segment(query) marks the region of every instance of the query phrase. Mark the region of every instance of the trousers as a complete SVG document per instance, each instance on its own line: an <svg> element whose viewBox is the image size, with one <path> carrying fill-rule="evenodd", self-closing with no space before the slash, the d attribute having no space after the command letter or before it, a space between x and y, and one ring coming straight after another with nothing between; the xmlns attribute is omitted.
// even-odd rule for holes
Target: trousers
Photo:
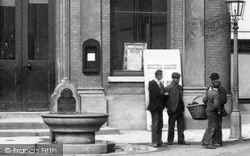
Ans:
<svg viewBox="0 0 250 156"><path fill-rule="evenodd" d="M222 144L222 135L221 122L221 118L218 113L214 112L209 112L211 113L207 113L208 123L208 125L202 140L203 145L204 144L208 144L206 145L210 144L212 145L215 144Z"/></svg>
<svg viewBox="0 0 250 156"><path fill-rule="evenodd" d="M178 108L177 111L173 113L168 113L169 117L168 124L168 142L171 143L172 143L174 139L174 135L175 121L177 121L178 137L178 141L179 143L184 141L184 131L185 129L184 116L182 111L178 111Z"/></svg>
<svg viewBox="0 0 250 156"><path fill-rule="evenodd" d="M151 111L152 121L152 144L162 144L162 136L163 120L163 110L159 109L156 110L152 112Z"/></svg>

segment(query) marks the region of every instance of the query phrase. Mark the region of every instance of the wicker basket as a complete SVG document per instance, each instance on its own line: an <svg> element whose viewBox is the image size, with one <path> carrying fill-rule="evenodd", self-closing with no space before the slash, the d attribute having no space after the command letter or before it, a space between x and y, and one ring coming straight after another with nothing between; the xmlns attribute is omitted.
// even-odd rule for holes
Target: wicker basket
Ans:
<svg viewBox="0 0 250 156"><path fill-rule="evenodd" d="M195 103L195 99L196 100L201 97L202 97L202 95L198 95L200 96L195 97L192 102L192 104L189 104L187 107L191 115L194 120L205 120L207 119L206 112L207 105L203 104L193 104Z"/></svg>

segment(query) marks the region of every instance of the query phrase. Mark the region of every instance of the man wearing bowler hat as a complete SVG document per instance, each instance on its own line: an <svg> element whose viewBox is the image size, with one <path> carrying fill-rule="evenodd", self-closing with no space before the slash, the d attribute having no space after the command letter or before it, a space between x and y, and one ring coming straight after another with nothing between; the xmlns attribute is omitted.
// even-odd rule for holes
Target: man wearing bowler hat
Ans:
<svg viewBox="0 0 250 156"><path fill-rule="evenodd" d="M177 121L178 137L178 144L181 145L190 145L190 143L187 143L184 138L184 131L185 127L184 118L183 112L184 113L183 91L182 85L181 87L179 84L181 75L179 73L175 72L173 73L172 74L172 80L171 84L166 87L165 90L165 95L168 96L167 105L167 112L169 116L168 125L168 145L172 145L174 139L174 135L175 121Z"/></svg>
<svg viewBox="0 0 250 156"><path fill-rule="evenodd" d="M223 86L221 84L218 88L218 92L220 96L220 100L219 113L219 118L220 120L219 127L218 131L215 132L215 138L213 144L218 147L222 146L222 118L223 116L227 116L228 115L226 111L224 106L227 102L227 92ZM217 82L222 83L219 80L220 77L218 73L212 73L210 77L209 77L211 80L211 84L207 89L207 93L208 91L213 89L216 82L219 83ZM205 132L205 134L203 140L207 137ZM203 144L204 146L204 143Z"/></svg>

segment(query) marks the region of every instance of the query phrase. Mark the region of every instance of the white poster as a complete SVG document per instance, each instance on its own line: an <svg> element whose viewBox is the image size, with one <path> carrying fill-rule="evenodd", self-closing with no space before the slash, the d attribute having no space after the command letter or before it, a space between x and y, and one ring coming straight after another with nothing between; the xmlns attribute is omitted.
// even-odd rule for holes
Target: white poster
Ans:
<svg viewBox="0 0 250 156"><path fill-rule="evenodd" d="M124 67L123 65L124 70L141 71L142 71L143 67L143 49L144 51L147 47L147 43L125 43L124 46Z"/></svg>
<svg viewBox="0 0 250 156"><path fill-rule="evenodd" d="M181 75L181 68L180 51L176 49L168 50L156 50L150 49L152 50L144 50L143 54L144 64L144 68L145 86L146 106L147 107L149 103L149 98L148 83L155 78L155 74L156 70L160 70L159 69L163 71L163 79L162 81L164 85L164 87L171 83L173 81L172 80L171 76L173 72L179 72ZM147 130L151 130L152 121L151 120L151 115L149 111L146 112L147 118ZM163 115L164 125L164 129L167 128L168 118L167 112L165 109ZM180 79L180 85L182 81Z"/></svg>

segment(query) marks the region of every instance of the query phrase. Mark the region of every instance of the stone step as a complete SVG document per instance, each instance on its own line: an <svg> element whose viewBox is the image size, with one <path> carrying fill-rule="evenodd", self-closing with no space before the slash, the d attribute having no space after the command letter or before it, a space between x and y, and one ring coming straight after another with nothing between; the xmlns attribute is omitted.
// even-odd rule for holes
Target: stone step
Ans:
<svg viewBox="0 0 250 156"><path fill-rule="evenodd" d="M0 132L0 137L14 137L31 136L49 136L50 134L50 133L49 129L1 129ZM98 135L119 135L120 133L120 131L118 129L109 127L102 127L100 131L95 134Z"/></svg>
<svg viewBox="0 0 250 156"><path fill-rule="evenodd" d="M8 122L10 121L0 121L0 130L9 129L48 129L48 126L42 122L28 121L24 121L26 122L22 121L23 122L14 121Z"/></svg>
<svg viewBox="0 0 250 156"><path fill-rule="evenodd" d="M1 112L0 115L0 120L9 120L13 119L17 120L28 119L36 120L37 119L41 119L41 115L44 114L46 114L50 112L48 111L45 111L41 112Z"/></svg>
<svg viewBox="0 0 250 156"><path fill-rule="evenodd" d="M28 136L26 137L31 136L49 136L50 132L49 133L49 129L1 129L0 132L0 137L15 137Z"/></svg>

